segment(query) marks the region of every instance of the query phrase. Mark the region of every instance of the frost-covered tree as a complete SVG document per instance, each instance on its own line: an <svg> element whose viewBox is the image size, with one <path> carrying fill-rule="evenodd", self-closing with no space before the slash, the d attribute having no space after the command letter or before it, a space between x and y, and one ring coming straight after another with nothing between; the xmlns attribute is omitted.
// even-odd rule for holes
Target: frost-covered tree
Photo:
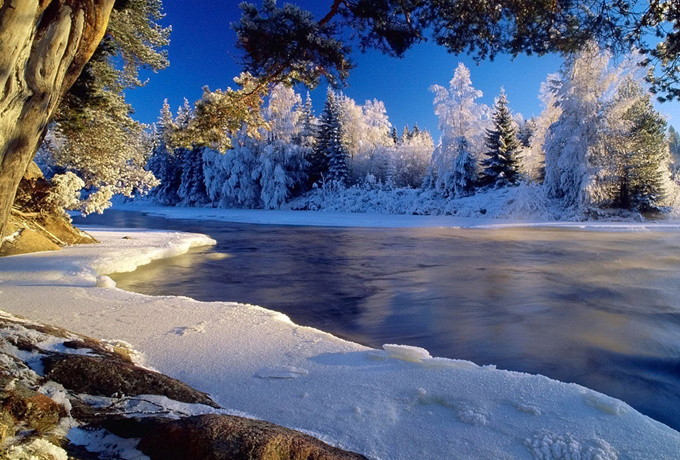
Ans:
<svg viewBox="0 0 680 460"><path fill-rule="evenodd" d="M300 189L306 178L307 161L305 157L310 149L308 135L302 135L306 123L309 130L311 111L310 103L306 113L304 108L300 110L301 98L292 88L277 84L270 93L267 106L263 111L263 115L270 129L261 131L258 138L249 137L246 127L231 140L233 147L223 155L210 149L203 154L203 166L207 191L211 200L223 207L239 207L277 209L289 198Z"/></svg>
<svg viewBox="0 0 680 460"><path fill-rule="evenodd" d="M481 162L483 169L480 180L485 185L503 186L509 184L516 184L521 178L521 145L517 135L517 129L509 108L504 89L502 89L500 95L496 98L492 116L493 126L486 133L484 158Z"/></svg>
<svg viewBox="0 0 680 460"><path fill-rule="evenodd" d="M158 120L154 125L152 135L154 145L152 154L147 164L147 170L148 168L161 183L150 192L151 197L160 204L172 206L178 203L180 199L177 193L181 183L181 170L178 164L174 149L168 147L166 136L171 129L174 123L173 117L167 99L165 99Z"/></svg>
<svg viewBox="0 0 680 460"><path fill-rule="evenodd" d="M391 148L391 160L394 170L394 182L396 187L402 187L417 188L421 186L427 170L434 148L433 140L429 132L418 129L416 124L410 138Z"/></svg>
<svg viewBox="0 0 680 460"><path fill-rule="evenodd" d="M543 183L545 176L545 142L548 131L552 124L558 120L562 110L557 102L558 100L557 90L559 87L559 74L550 74L546 80L540 85L539 99L541 102L543 109L539 116L534 119L534 128L528 141L529 145L524 152L524 164L529 180L538 183Z"/></svg>
<svg viewBox="0 0 680 460"><path fill-rule="evenodd" d="M434 151L424 184L446 194L470 193L477 178L477 159L483 146L484 130L487 124L488 107L475 101L482 96L482 92L472 86L469 69L461 62L456 69L448 89L435 84L431 89L435 94L434 103L435 113L439 118L439 127L442 132L440 143ZM464 158L457 158L462 154Z"/></svg>
<svg viewBox="0 0 680 460"><path fill-rule="evenodd" d="M615 99L618 86L622 81L622 67L610 67L611 54L602 51L594 44L590 44L586 49L568 58L560 74L561 80L557 95L562 113L556 122L551 126L545 143L546 175L544 184L549 195L562 200L566 206L583 210L611 203L615 180L615 160L614 149L609 148L609 139L619 128L614 125L620 124L620 116L613 115L627 102Z"/></svg>
<svg viewBox="0 0 680 460"><path fill-rule="evenodd" d="M674 159L676 163L680 163L680 135L676 129L671 125L669 125L668 132L668 140L669 148L670 152Z"/></svg>
<svg viewBox="0 0 680 460"><path fill-rule="evenodd" d="M319 183L326 181L336 181L342 183L346 183L348 176L348 153L343 143L343 136L340 115L340 107L335 93L329 89L322 114L319 119L318 126L316 144L309 159L310 164L308 174L310 184Z"/></svg>
<svg viewBox="0 0 680 460"><path fill-rule="evenodd" d="M354 181L360 181L370 176L374 177L376 181L385 184L389 181L387 176L394 173L393 156L393 150L394 142L390 136L391 126L383 101L374 100L367 100L361 108L362 112L361 117L358 121L360 133L360 140L357 151L352 162L351 174Z"/></svg>
<svg viewBox="0 0 680 460"><path fill-rule="evenodd" d="M531 144L531 139L534 135L537 128L537 125L535 117L523 121L519 126L518 134L518 138L522 145L525 149L529 148Z"/></svg>

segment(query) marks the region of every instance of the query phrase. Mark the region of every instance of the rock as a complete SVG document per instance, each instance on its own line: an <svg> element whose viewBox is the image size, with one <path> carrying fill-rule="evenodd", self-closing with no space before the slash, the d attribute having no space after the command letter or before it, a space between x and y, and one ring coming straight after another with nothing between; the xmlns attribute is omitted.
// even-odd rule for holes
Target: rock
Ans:
<svg viewBox="0 0 680 460"><path fill-rule="evenodd" d="M90 235L81 231L72 225L69 218L61 212L50 208L48 199L51 186L35 163L31 163L20 183L12 212L9 217L6 233L0 244L0 256L5 256L35 252L58 250L62 246L77 244L95 243L98 241Z"/></svg>
<svg viewBox="0 0 680 460"><path fill-rule="evenodd" d="M56 426L59 422L62 410L60 406L47 396L30 389L20 382L11 382L0 393L0 398L3 412L10 415L16 421L26 424L28 428L33 429L41 433L48 431ZM4 414L2 419L6 420Z"/></svg>
<svg viewBox="0 0 680 460"><path fill-rule="evenodd" d="M48 379L56 381L72 392L111 397L123 395L132 396L144 394L162 395L180 402L205 404L214 407L219 407L207 394L197 391L182 382L159 373L151 371L110 356L106 358L76 355L57 354L43 358L45 366L45 375Z"/></svg>
<svg viewBox="0 0 680 460"><path fill-rule="evenodd" d="M137 448L153 460L172 460L191 459L216 460L367 460L364 456L327 445L321 441L308 435L263 421L225 415L208 414L173 420L157 418L109 420L102 426L121 437L136 437L141 438Z"/></svg>

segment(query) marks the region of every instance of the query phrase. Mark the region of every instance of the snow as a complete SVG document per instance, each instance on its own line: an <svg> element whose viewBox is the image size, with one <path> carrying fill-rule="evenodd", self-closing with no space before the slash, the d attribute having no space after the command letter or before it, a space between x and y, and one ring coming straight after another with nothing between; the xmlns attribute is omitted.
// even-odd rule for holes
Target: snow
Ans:
<svg viewBox="0 0 680 460"><path fill-rule="evenodd" d="M680 448L680 433L641 414L624 403L574 384L561 383L541 376L480 367L471 362L433 358L425 349L388 345L376 351L291 322L285 315L256 306L225 302L200 302L184 297L155 297L95 286L96 277L133 269L154 259L180 254L193 246L212 244L212 240L202 235L132 230L91 230L101 245L84 245L53 252L3 258L0 264L0 306L9 312L98 338L125 341L144 355L146 364L209 394L229 413L242 413L310 433L334 445L362 453L372 459L455 458L534 459L676 459ZM119 401L144 413L174 403L146 396ZM241 219L293 219L280 214L249 211ZM218 213L211 209L183 209L182 217L204 215ZM348 225L348 217L309 213L314 219L323 218ZM174 409L183 413L204 413L214 409L182 406ZM71 430L70 439L94 442L79 429ZM384 224L404 223L403 216L389 217ZM101 434L99 445L111 445L112 439ZM441 218L437 225L461 221ZM227 219L238 219L239 214L224 213ZM48 390L57 396L60 392L55 388Z"/></svg>
<svg viewBox="0 0 680 460"><path fill-rule="evenodd" d="M204 208L176 208L135 203L115 204L114 209L124 211L134 211L170 219L204 220L251 224L333 227L408 228L460 228L493 229L516 227L549 227L599 231L680 231L680 220L651 221L591 221L581 222L513 219L499 219L487 217L464 217L445 215L412 215L336 212L242 209ZM218 258L223 256L216 254L209 256Z"/></svg>

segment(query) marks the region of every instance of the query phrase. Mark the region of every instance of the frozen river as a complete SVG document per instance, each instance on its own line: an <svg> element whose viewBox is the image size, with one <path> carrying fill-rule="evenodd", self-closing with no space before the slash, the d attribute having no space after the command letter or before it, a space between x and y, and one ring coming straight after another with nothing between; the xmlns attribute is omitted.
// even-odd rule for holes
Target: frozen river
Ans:
<svg viewBox="0 0 680 460"><path fill-rule="evenodd" d="M217 240L217 246L150 263L132 273L115 275L119 288L152 295L182 295L205 301L224 300L255 304L287 314L295 323L312 326L376 348L387 342L426 347L432 355L470 360L480 364L495 364L500 368L541 374L567 382L575 382L626 401L640 411L680 431L680 232L597 232L568 229L513 228L490 230L428 228L388 229L296 227L200 221L173 221L132 212L108 211L102 216L75 219L76 223L177 230L204 233Z"/></svg>

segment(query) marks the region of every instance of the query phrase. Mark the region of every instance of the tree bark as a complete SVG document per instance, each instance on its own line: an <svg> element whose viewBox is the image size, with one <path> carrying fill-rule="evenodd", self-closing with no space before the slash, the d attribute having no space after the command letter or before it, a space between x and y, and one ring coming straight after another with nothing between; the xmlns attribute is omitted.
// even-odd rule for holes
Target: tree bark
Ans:
<svg viewBox="0 0 680 460"><path fill-rule="evenodd" d="M44 133L62 97L75 81L103 38L115 0L0 0L0 237L5 236L7 223L19 183L30 162L34 158Z"/></svg>

